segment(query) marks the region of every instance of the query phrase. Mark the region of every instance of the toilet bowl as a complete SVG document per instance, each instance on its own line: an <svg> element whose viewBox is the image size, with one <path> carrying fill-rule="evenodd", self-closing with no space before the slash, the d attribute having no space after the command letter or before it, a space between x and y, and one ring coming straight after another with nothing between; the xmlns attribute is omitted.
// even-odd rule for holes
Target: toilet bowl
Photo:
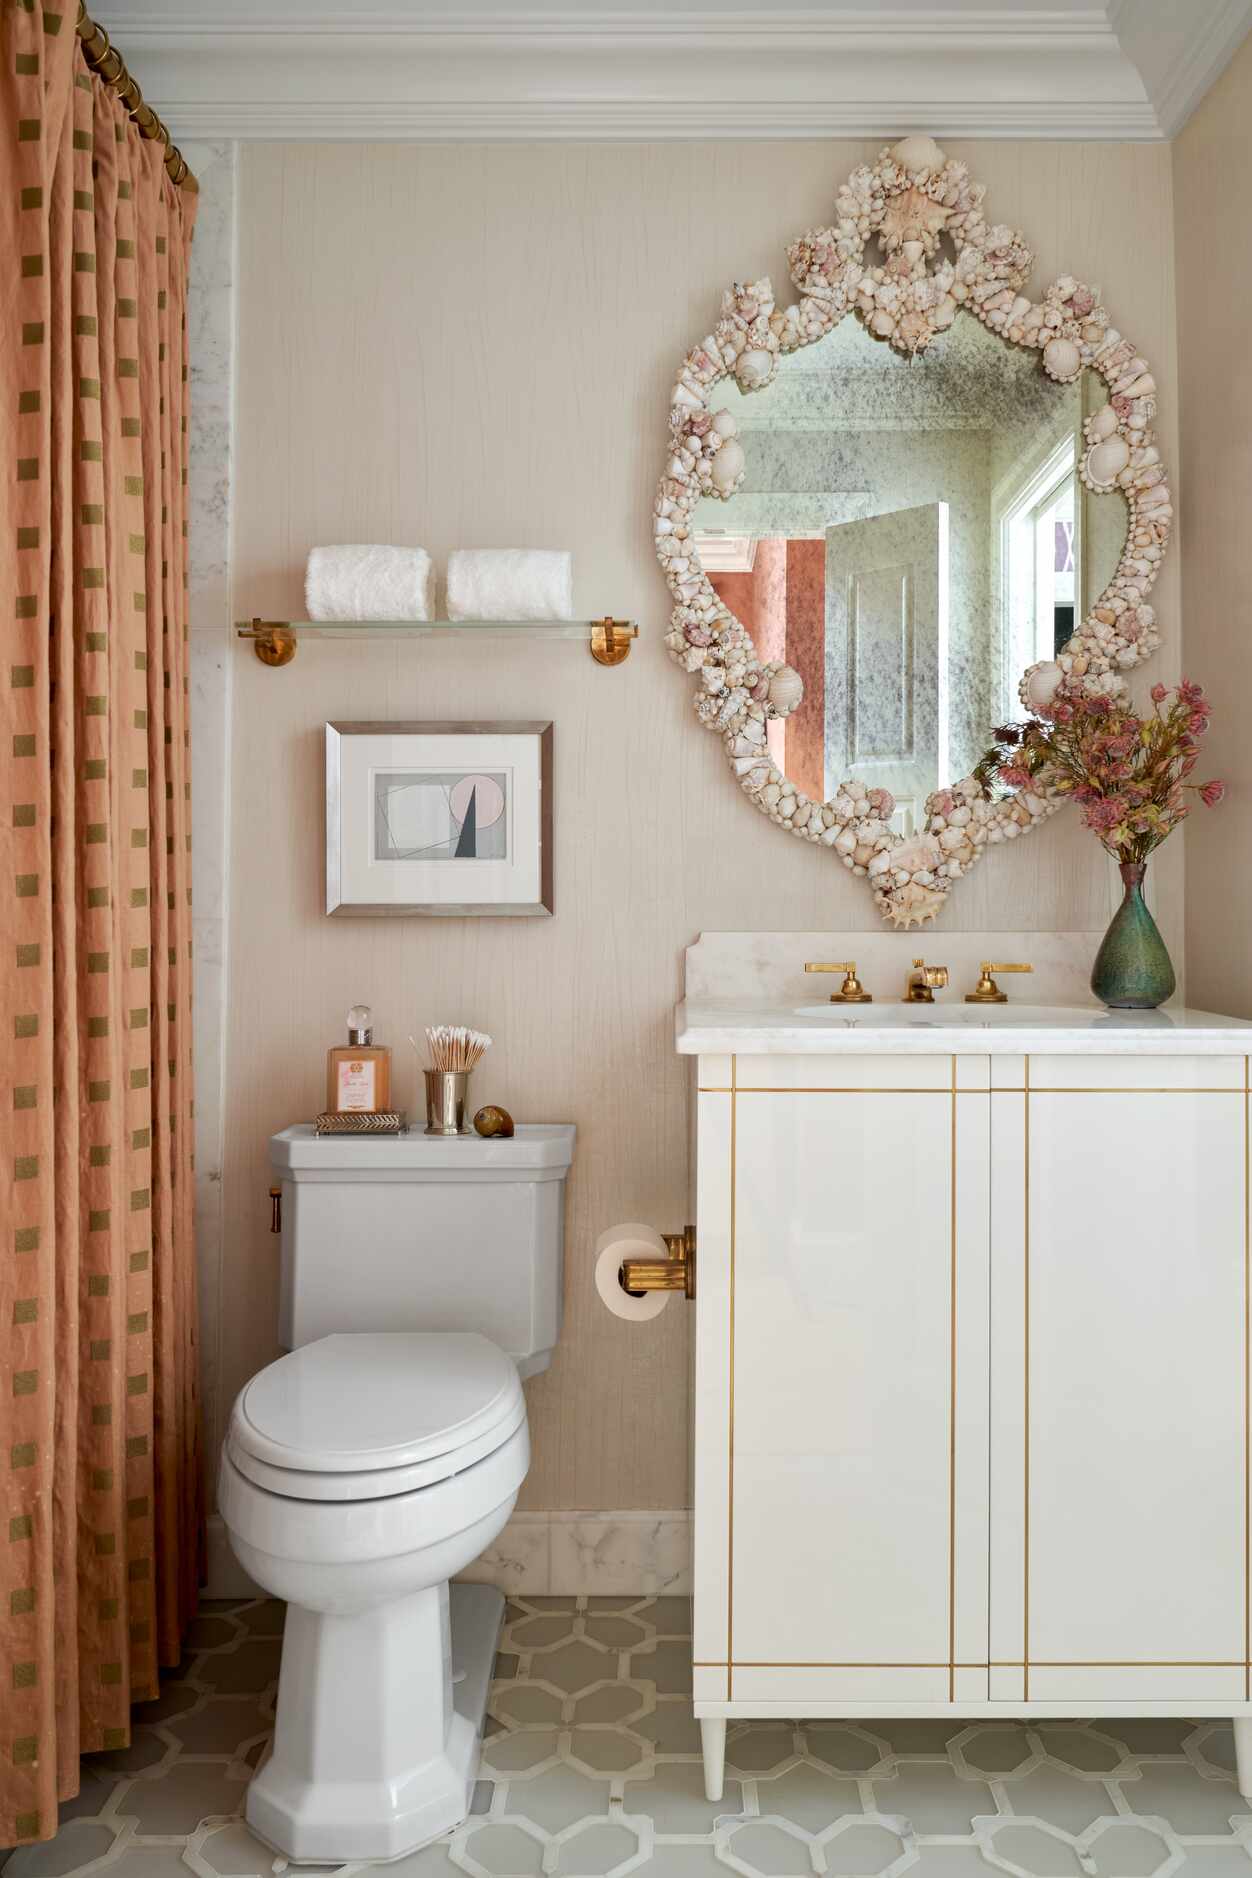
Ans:
<svg viewBox="0 0 1252 1878"><path fill-rule="evenodd" d="M218 1503L233 1549L252 1579L288 1604L273 1751L248 1788L245 1816L255 1833L293 1860L324 1862L395 1858L424 1844L466 1817L503 1600L487 1586L449 1586L448 1581L495 1539L512 1510L529 1462L528 1426L517 1365L494 1344L476 1333L399 1331L339 1333L301 1346L254 1377L236 1401L221 1460Z"/></svg>

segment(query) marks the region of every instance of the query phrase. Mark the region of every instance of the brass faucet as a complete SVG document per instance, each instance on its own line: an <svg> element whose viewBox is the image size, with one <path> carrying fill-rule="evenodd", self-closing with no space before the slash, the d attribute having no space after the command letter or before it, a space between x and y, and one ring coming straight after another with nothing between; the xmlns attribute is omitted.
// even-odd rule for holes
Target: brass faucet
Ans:
<svg viewBox="0 0 1252 1878"><path fill-rule="evenodd" d="M906 990L902 1001L910 1003L934 1003L934 989L946 987L950 979L947 966L927 966L922 959L915 959L913 967L906 980Z"/></svg>

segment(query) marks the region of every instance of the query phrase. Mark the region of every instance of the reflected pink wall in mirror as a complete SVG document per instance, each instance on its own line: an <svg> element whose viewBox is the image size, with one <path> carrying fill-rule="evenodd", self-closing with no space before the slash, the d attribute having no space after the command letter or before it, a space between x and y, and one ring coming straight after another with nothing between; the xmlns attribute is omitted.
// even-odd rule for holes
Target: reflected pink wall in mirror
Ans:
<svg viewBox="0 0 1252 1878"><path fill-rule="evenodd" d="M806 794L818 801L824 800L825 612L825 540L764 537L757 540L753 568L747 573L714 573L709 577L720 598L748 630L762 660L788 663L800 674L806 691L800 707L785 720L773 720L768 727L768 744L772 761Z"/></svg>

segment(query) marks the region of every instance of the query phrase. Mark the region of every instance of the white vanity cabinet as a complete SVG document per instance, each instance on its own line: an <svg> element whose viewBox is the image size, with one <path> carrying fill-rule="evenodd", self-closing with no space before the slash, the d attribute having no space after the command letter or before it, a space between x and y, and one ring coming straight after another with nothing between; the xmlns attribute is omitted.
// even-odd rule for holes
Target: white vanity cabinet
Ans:
<svg viewBox="0 0 1252 1878"><path fill-rule="evenodd" d="M835 1048L778 1049L767 1022L680 1025L680 1047L698 1054L694 1691L715 1796L727 1717L780 1715L1180 1713L1249 1716L1248 1043L1233 1023L1190 1053L1176 1027L1154 1054L1151 1030L1093 1025L1080 1052L1066 1052L1046 1028L1037 1037L935 1024L903 1053L864 1014L858 1038L825 1027ZM1251 1721L1238 1728L1242 1772L1252 1776Z"/></svg>

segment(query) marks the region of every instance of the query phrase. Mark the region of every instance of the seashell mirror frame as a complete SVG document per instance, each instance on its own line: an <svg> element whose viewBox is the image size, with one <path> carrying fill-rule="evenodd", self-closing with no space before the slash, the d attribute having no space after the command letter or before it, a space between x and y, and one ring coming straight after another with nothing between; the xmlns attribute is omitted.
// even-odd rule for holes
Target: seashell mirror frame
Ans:
<svg viewBox="0 0 1252 1878"><path fill-rule="evenodd" d="M891 797L858 781L844 782L827 803L809 798L774 765L766 744L766 724L797 709L804 683L791 666L759 659L749 633L719 598L700 562L690 521L701 496L731 497L744 478L747 463L733 414L707 410L711 388L732 375L745 392L771 383L781 355L816 342L854 311L872 334L907 356L916 355L964 309L1006 342L1039 351L1042 371L1066 384L1090 366L1108 385L1108 401L1085 420L1079 474L1096 495L1120 488L1129 511L1126 539L1113 577L1056 659L1031 665L1020 682L1021 702L1036 711L1065 690L1110 695L1126 692L1125 674L1156 650L1160 641L1150 594L1171 530L1174 509L1153 433L1156 385L1146 361L1110 322L1098 289L1062 275L1036 304L1020 293L1035 259L1020 234L983 216L985 188L928 136L908 136L853 173L838 191L834 225L806 232L786 250L799 302L777 310L769 277L727 289L718 325L682 362L671 400L668 457L654 507L655 547L676 603L666 644L677 663L700 678L695 714L721 736L732 770L757 809L801 839L831 847L853 874L867 878L882 916L904 928L935 920L953 886L991 846L1026 834L1053 814L1063 799L1036 788L989 801L971 777L928 795L922 828L908 837L890 830ZM869 265L864 252L874 236L881 242L883 265ZM939 252L942 234L952 243L953 259Z"/></svg>

